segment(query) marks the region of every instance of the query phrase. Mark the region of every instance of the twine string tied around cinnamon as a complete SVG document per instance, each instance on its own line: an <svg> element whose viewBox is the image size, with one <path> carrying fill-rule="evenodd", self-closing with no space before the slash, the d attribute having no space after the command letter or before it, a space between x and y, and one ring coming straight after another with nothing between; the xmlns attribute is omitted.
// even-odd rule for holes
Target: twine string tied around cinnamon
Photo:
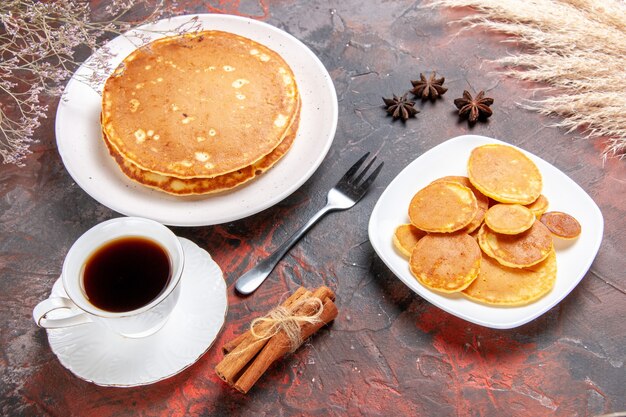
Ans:
<svg viewBox="0 0 626 417"><path fill-rule="evenodd" d="M295 351L303 342L301 335L301 325L307 323L312 324L316 324L320 322L320 317L324 308L323 301L316 297L311 296L300 299L290 307L278 306L269 312L266 316L257 318L252 321L250 327L251 334L259 341L269 339L283 330L288 339L291 353ZM300 314L296 312L308 304L316 304L312 314ZM266 323L270 325L263 331L259 332L255 330L255 326L262 324Z"/></svg>

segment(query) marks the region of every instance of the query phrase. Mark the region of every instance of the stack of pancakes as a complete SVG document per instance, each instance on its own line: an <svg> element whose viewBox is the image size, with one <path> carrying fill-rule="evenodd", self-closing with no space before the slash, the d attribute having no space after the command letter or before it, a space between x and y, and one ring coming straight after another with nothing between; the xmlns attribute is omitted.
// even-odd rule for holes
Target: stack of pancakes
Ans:
<svg viewBox="0 0 626 417"><path fill-rule="evenodd" d="M206 31L159 39L136 50L125 59L106 82L103 93L101 122L104 141L121 170L130 178L144 185L175 195L203 194L226 190L242 184L270 168L289 150L296 136L300 112L300 98L293 71L278 53L254 41L231 33L216 31Z"/></svg>
<svg viewBox="0 0 626 417"><path fill-rule="evenodd" d="M408 212L410 223L399 225L394 232L393 243L408 260L411 273L423 286L441 293L460 293L475 301L489 305L512 306L526 305L539 299L551 291L557 279L557 262L553 238L573 239L580 235L581 227L575 218L563 212L548 212L548 199L542 195L543 182L541 172L532 160L514 147L500 144L488 144L472 149L467 166L467 176L448 176L437 179L415 193L409 205Z"/></svg>

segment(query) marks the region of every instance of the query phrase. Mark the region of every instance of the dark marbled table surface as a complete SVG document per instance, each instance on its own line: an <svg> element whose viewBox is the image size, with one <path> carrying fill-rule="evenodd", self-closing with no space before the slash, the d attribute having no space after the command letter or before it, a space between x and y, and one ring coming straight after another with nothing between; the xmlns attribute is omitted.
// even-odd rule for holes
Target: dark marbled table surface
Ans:
<svg viewBox="0 0 626 417"><path fill-rule="evenodd" d="M48 344L45 332L34 325L30 311L46 295L59 275L66 251L82 233L97 223L119 215L82 192L66 171L56 150L54 131L54 99L25 166L0 165L0 414L9 416L238 415L254 416L311 415L387 416L392 415L447 416L590 416L626 410L626 166L623 160L601 158L602 140L590 141L549 126L555 120L521 109L517 103L533 96L532 86L503 76L489 60L515 50L516 45L500 43L502 36L472 31L461 34L447 23L461 13L419 8L419 2L400 0L382 2L271 0L257 2L179 2L175 13L217 12L244 15L268 22L296 36L317 54L333 77L339 100L339 123L334 143L319 169L302 187L279 204L247 219L216 226L173 229L176 234L190 239L209 252L223 270L228 284L230 306L225 327L215 343L217 347L245 327L251 318L270 309L284 293L302 285L311 287L326 284L336 291L340 315L331 327L323 330L298 351L273 367L246 397L222 384L212 370L222 356L216 346L182 374L149 386L127 389L103 388L76 378L57 361ZM524 148L550 162L579 184L598 203L605 220L604 238L597 257L581 283L562 302L535 321L511 330L494 330L465 322L434 307L403 285L378 258L368 240L367 227L372 207L388 183L412 160L439 143L467 132L494 137ZM233 290L234 279L280 243L324 204L326 191L364 150L370 150L387 163L374 188L354 209L329 215L298 243L277 267L270 280L250 298L240 298ZM435 104L425 103L417 119L392 123L381 108L381 97L404 92L419 73L434 70L445 75L449 92ZM486 90L495 100L493 118L472 128L458 121L452 101L464 90Z"/></svg>

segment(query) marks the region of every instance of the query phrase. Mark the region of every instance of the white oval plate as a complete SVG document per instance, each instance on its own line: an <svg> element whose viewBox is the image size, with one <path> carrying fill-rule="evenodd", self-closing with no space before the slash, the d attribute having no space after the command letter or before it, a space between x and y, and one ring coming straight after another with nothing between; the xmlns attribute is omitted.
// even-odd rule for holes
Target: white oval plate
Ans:
<svg viewBox="0 0 626 417"><path fill-rule="evenodd" d="M462 319L490 328L505 329L517 327L538 317L553 307L572 291L587 272L599 249L603 234L604 221L599 208L584 190L557 168L540 158L521 149L538 166L543 178L543 193L549 200L549 211L562 211L572 215L582 224L582 232L578 239L568 242L555 238L555 246L557 257L557 277L555 286L550 293L535 302L525 306L513 307L503 307L491 306L472 301L459 294L444 295L430 290L419 283L410 272L407 259L395 250L392 239L395 228L400 224L408 223L408 206L414 194L435 179L449 175L467 175L467 163L471 150L478 146L491 143L511 145L495 139L474 135L464 135L449 140L424 153L399 173L382 194L372 212L369 224L369 237L373 248L393 273L413 291L436 306Z"/></svg>
<svg viewBox="0 0 626 417"><path fill-rule="evenodd" d="M173 30L185 24L198 28L227 31L255 40L278 52L287 62L294 72L301 96L301 117L297 137L290 151L272 169L248 183L228 192L204 196L177 197L145 187L130 180L123 174L109 154L101 138L99 117L101 109L101 84L98 92L80 80L92 76L94 62L104 51L97 52L80 67L69 82L57 109L56 124L57 146L66 169L81 188L100 203L124 215L146 217L168 225L191 226L218 224L244 218L274 205L299 188L318 168L331 146L337 125L338 109L336 93L330 76L318 58L301 42L287 33L268 24L245 18L226 15L201 14L175 17L140 27L114 39L105 46L113 55L107 59L104 78L138 45L138 34L154 39L165 36L164 32Z"/></svg>
<svg viewBox="0 0 626 417"><path fill-rule="evenodd" d="M103 386L128 387L151 384L177 374L193 364L210 348L224 324L227 307L227 289L221 270L206 251L187 239L180 238L185 255L185 265L181 283L181 293L177 304L166 324L157 332L144 338L127 338L97 324L89 323L73 327L47 330L49 343L62 365L81 379ZM67 297L60 278L53 287L50 297ZM58 318L69 315L66 309L51 312Z"/></svg>

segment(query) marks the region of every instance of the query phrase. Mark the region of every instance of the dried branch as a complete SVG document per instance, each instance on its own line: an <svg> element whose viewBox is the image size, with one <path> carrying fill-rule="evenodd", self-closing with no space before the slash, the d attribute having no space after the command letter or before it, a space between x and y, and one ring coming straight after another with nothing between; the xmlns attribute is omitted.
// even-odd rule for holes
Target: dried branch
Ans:
<svg viewBox="0 0 626 417"><path fill-rule="evenodd" d="M46 117L47 106L43 104L45 98L59 96L63 90L64 84L80 64L77 54L87 51L93 53L108 37L128 31L132 25L148 22L158 18L162 9L162 1L156 2L148 0L113 0L98 16L94 16L88 2L76 0L54 0L43 2L32 0L3 0L0 4L0 154L3 163L22 165L23 158L29 153L29 146L33 141L33 136L40 123L40 119ZM133 12L149 17L134 22L130 17Z"/></svg>

